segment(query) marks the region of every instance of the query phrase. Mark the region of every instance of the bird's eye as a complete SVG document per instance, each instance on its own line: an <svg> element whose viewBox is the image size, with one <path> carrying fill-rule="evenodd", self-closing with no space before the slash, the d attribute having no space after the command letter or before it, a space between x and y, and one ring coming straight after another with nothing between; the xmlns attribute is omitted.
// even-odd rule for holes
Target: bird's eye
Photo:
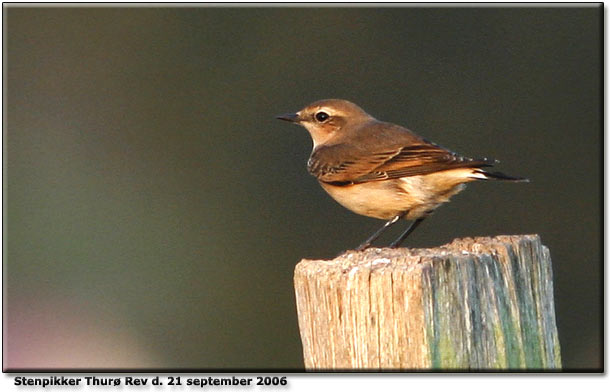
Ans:
<svg viewBox="0 0 610 392"><path fill-rule="evenodd" d="M325 112L321 111L315 114L315 119L319 122L325 122L331 116Z"/></svg>

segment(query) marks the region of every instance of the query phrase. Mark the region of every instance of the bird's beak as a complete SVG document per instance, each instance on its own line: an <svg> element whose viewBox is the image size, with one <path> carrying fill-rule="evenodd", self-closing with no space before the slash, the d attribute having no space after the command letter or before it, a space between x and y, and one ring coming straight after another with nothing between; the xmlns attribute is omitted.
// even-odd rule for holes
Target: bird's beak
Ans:
<svg viewBox="0 0 610 392"><path fill-rule="evenodd" d="M286 121L295 123L300 121L300 118L298 113L287 113L289 114L284 114L276 116L276 119L278 119Z"/></svg>

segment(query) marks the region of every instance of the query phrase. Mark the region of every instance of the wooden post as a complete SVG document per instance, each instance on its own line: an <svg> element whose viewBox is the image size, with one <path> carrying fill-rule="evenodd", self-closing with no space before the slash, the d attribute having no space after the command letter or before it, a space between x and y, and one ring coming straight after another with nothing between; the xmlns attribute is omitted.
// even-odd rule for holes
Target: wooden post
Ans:
<svg viewBox="0 0 610 392"><path fill-rule="evenodd" d="M296 266L294 279L300 332L303 345L305 367L309 370L368 370L415 369L478 370L523 369L534 370L561 369L559 344L555 322L552 275L550 254L537 235L524 235L456 239L452 243L433 249L385 249L372 248L361 252L349 251L333 260L303 260Z"/></svg>

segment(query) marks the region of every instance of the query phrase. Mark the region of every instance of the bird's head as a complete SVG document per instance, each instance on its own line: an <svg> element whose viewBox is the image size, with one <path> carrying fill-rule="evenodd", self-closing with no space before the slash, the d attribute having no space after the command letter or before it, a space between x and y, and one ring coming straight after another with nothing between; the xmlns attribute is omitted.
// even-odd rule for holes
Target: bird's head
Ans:
<svg viewBox="0 0 610 392"><path fill-rule="evenodd" d="M315 147L326 142L331 138L339 135L346 130L351 129L359 124L372 120L372 117L354 103L345 100L337 99L326 99L312 103L295 113L291 113L278 116L276 118L294 123L303 126L309 131Z"/></svg>

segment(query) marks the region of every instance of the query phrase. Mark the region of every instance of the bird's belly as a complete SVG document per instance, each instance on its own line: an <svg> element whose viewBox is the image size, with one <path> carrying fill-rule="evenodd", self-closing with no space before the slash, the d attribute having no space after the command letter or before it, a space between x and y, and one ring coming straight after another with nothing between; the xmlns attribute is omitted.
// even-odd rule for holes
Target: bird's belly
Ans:
<svg viewBox="0 0 610 392"><path fill-rule="evenodd" d="M452 171L447 171L425 175L406 177L398 179L375 181L357 184L338 186L320 182L325 191L339 203L349 210L362 215L380 219L388 220L398 215L406 212L405 219L411 220L420 218L425 216L442 204L449 201L450 197L464 189L464 183L474 179L461 173Z"/></svg>

